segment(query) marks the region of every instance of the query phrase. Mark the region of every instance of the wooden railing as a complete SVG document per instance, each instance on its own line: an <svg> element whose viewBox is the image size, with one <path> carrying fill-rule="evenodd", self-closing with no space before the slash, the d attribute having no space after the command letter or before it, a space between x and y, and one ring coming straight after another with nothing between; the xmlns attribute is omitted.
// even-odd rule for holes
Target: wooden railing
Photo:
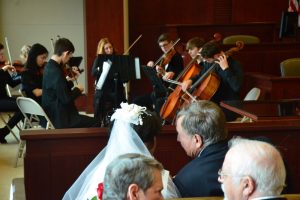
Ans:
<svg viewBox="0 0 300 200"><path fill-rule="evenodd" d="M39 130L31 131L23 131L21 135L22 140L26 140L27 150L24 160L24 170L26 195L27 199L34 200L42 199L47 200L54 200L61 199L63 195L84 169L106 144L108 140L107 130L103 128L81 128L79 129L60 129L44 131ZM300 193L300 163L298 162L300 155L300 120L291 120L289 121L280 121L275 123L271 121L266 121L251 123L228 123L229 136L255 137L264 135L272 139L275 145L279 147L285 159L288 171L288 191L294 193ZM157 141L158 142L155 157L163 163L164 167L170 171L173 176L177 171L183 167L190 159L186 155L182 148L176 139L177 134L174 126L165 126L158 136Z"/></svg>

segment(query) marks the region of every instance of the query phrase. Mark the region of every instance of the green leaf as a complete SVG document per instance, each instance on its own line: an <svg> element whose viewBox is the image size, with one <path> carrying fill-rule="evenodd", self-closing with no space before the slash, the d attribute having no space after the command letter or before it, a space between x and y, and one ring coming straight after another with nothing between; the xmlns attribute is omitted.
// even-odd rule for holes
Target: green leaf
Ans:
<svg viewBox="0 0 300 200"><path fill-rule="evenodd" d="M98 200L97 196L95 196L90 200Z"/></svg>

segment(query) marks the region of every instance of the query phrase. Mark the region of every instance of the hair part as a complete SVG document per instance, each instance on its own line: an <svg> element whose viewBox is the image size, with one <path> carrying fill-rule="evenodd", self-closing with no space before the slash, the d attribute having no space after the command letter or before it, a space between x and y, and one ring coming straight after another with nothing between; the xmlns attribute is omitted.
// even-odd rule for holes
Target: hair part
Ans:
<svg viewBox="0 0 300 200"><path fill-rule="evenodd" d="M249 176L255 181L256 185L256 189L261 195L265 196L269 196L280 195L285 185L286 173L284 163L282 157L280 153L273 145L263 141L252 140L248 139L238 138L234 138L229 141L230 150L228 151L232 152L230 167L231 169L231 173L239 176L235 180L237 185L242 176Z"/></svg>
<svg viewBox="0 0 300 200"><path fill-rule="evenodd" d="M152 158L147 157L143 155L137 154L131 153L133 154L125 154L120 156L115 159L107 166L104 178L104 185L103 200L107 199L112 200L121 200L126 199L128 188L133 183L138 185L141 190L145 191L152 186L155 180L154 171L157 170L162 171L164 166L156 160Z"/></svg>
<svg viewBox="0 0 300 200"><path fill-rule="evenodd" d="M227 138L227 130L225 126L226 122L225 116L223 112L219 106L214 103L210 101L204 100L198 100L200 101L193 102L188 106L184 108L178 113L176 118L183 117L181 125L186 132L192 136L196 134L200 135L202 138L205 146L216 143Z"/></svg>

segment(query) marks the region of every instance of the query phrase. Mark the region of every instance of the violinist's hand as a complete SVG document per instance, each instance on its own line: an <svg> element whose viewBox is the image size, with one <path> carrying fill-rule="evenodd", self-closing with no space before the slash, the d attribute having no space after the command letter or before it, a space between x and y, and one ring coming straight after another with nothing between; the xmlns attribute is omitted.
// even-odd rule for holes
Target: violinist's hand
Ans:
<svg viewBox="0 0 300 200"><path fill-rule="evenodd" d="M81 92L82 93L84 91L84 87L81 85L79 84L74 87L77 87Z"/></svg>
<svg viewBox="0 0 300 200"><path fill-rule="evenodd" d="M185 92L186 91L190 88L192 84L192 80L185 80L187 81L183 81L181 85L181 89Z"/></svg>
<svg viewBox="0 0 300 200"><path fill-rule="evenodd" d="M154 66L154 62L153 61L149 61L147 64L147 66L152 67Z"/></svg>
<svg viewBox="0 0 300 200"><path fill-rule="evenodd" d="M221 54L221 56L219 56L217 61L214 61L219 64L223 71L224 70L225 70L230 67L229 66L228 64L226 55L225 55L223 51Z"/></svg>
<svg viewBox="0 0 300 200"><path fill-rule="evenodd" d="M166 72L162 78L165 80L168 80L173 79L173 78L175 74L174 72Z"/></svg>
<svg viewBox="0 0 300 200"><path fill-rule="evenodd" d="M156 64L156 69L157 73L163 76L165 75L165 71L161 66L157 65Z"/></svg>
<svg viewBox="0 0 300 200"><path fill-rule="evenodd" d="M10 65L5 65L5 66L1 68L5 71L15 72L16 70L14 66Z"/></svg>
<svg viewBox="0 0 300 200"><path fill-rule="evenodd" d="M73 81L77 80L80 74L79 69L78 71L78 67L74 66L71 68L72 72L72 77L68 76L66 76L67 81Z"/></svg>
<svg viewBox="0 0 300 200"><path fill-rule="evenodd" d="M80 73L78 67L74 66L72 68L72 72L74 75L75 79L77 79L79 77Z"/></svg>

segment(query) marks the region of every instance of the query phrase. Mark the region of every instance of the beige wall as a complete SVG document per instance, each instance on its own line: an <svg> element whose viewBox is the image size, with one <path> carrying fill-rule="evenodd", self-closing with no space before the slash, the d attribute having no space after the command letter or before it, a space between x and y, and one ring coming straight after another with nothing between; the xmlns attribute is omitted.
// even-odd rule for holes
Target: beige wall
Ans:
<svg viewBox="0 0 300 200"><path fill-rule="evenodd" d="M85 59L84 19L84 0L0 0L0 42L5 45L4 37L8 37L9 44L11 55L13 60L19 59L20 48L25 44L29 44L40 43L46 47L50 53L49 59L53 51L51 43L51 38L56 39L58 35L70 39L73 43L75 47L75 56L83 56ZM85 73L80 76L79 82L86 85L86 70ZM85 60L80 67L83 68L85 64Z"/></svg>

